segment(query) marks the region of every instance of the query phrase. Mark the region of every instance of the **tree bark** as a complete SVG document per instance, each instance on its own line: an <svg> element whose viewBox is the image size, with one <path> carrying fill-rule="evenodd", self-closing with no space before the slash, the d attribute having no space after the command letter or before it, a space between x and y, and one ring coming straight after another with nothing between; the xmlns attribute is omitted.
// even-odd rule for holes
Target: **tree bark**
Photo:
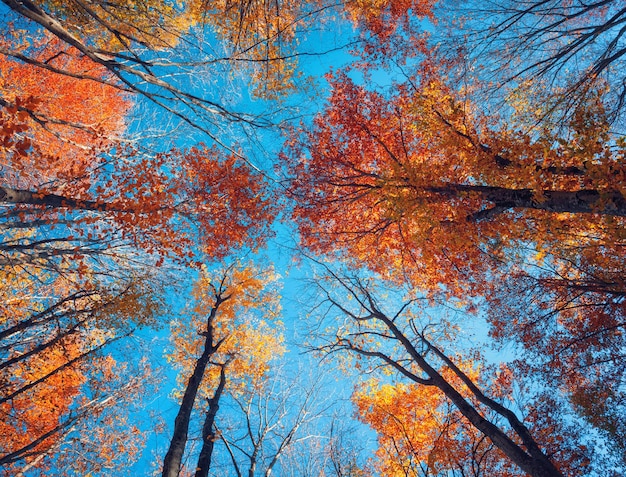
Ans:
<svg viewBox="0 0 626 477"><path fill-rule="evenodd" d="M213 321L220 305L229 298L217 295L215 303L207 320L207 331L205 335L205 346L202 354L197 361L192 375L188 381L178 413L175 419L174 431L169 448L164 459L163 466L162 477L178 477L181 467L183 455L186 445L190 420L196 396L204 375L207 366L211 357L219 348L223 340L213 344Z"/></svg>
<svg viewBox="0 0 626 477"><path fill-rule="evenodd" d="M440 186L424 187L424 191L451 197L458 197L463 194L475 194L494 204L493 208L478 212L471 217L475 219L487 218L488 212L492 210L498 213L505 210L518 208L527 209L543 210L552 212L577 214L584 213L595 213L603 215L626 217L626 197L618 190L602 190L586 189L574 191L544 190L538 193L530 189L512 189L501 187L477 185L453 184L447 184Z"/></svg>
<svg viewBox="0 0 626 477"><path fill-rule="evenodd" d="M216 416L219 409L219 402L226 383L225 369L228 363L221 364L220 376L220 380L217 388L212 398L208 400L209 407L204 421L202 434L203 444L197 462L195 477L208 477L212 458L212 453L217 436L214 430L214 425Z"/></svg>
<svg viewBox="0 0 626 477"><path fill-rule="evenodd" d="M49 193L38 192L20 189L15 189L4 186L0 186L0 202L42 206L53 208L64 208L85 210L98 211L109 211L114 210L111 205L106 203L88 200L82 200Z"/></svg>

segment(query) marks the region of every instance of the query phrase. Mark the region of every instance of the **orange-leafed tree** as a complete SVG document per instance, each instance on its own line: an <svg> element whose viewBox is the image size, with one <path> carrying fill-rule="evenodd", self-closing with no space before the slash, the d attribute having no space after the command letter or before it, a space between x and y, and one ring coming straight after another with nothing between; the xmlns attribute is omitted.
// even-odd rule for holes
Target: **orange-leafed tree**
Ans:
<svg viewBox="0 0 626 477"><path fill-rule="evenodd" d="M341 276L327 269L327 275L319 277L315 284L319 291L314 326L317 336L311 346L326 354L342 353L353 358L348 364L370 375L377 373L382 384L399 385L372 391L358 397L375 430L393 434L384 440L381 455L392 446L399 446L389 458L386 471L407 469L420 475L423 466L433 465L433 471L468 472L478 468L470 462L459 463L446 450L457 448L456 455L480 456L490 462L491 469L506 475L522 474L544 476L585 475L592 461L592 454L586 446L585 433L593 434L593 429L570 426L571 407L555 393L548 406L544 395L536 401L532 398L532 387L506 367L494 368L474 351L465 358L444 353L443 346L459 340L457 326L441 309L431 308L432 301L416 293L412 286L399 290L387 282L379 283L375 277ZM379 399L399 407L374 412L370 405L376 405ZM423 412L408 403L413 400L423 400L425 407ZM439 448L437 439L451 439ZM592 463L602 467L604 460Z"/></svg>
<svg viewBox="0 0 626 477"><path fill-rule="evenodd" d="M133 475L132 465L146 448L146 431L139 429L142 425L139 415L145 411L146 403L152 394L158 387L158 380L145 360L141 359L117 361L109 355L103 357L95 364L100 373L100 379L92 380L92 384L77 403L77 407L73 411L76 419L74 425L65 432L63 441L51 452L49 468L62 469L69 475ZM131 353L136 359L137 349L136 345L117 348L116 353Z"/></svg>
<svg viewBox="0 0 626 477"><path fill-rule="evenodd" d="M79 279L70 272L65 276L30 268L28 273L3 266L1 294L4 298L0 316L0 410L3 428L0 446L0 463L11 471L8 475L17 475L21 472L47 472L61 458L75 451L72 465L93 470L99 467L106 467L124 454L104 456L115 443L101 445L102 454L88 450L76 436L90 428L102 413L117 415L125 409L123 394L130 394L130 387L122 392L124 371L107 352L107 347L127 336L136 327L155 323L160 309L159 300L150 296L149 283L140 279L124 283L100 283ZM119 437L122 430L108 430ZM132 458L130 453L121 459ZM119 405L118 411L110 411ZM100 427L105 432L106 424Z"/></svg>
<svg viewBox="0 0 626 477"><path fill-rule="evenodd" d="M129 370L123 365L118 365L110 356L91 360L88 367L101 370L111 381L103 382L101 378L88 377L74 397L65 394L69 389L66 382L60 384L51 379L44 384L55 397L51 399L43 393L35 393L14 401L18 404L29 403L4 415L6 422L3 430L8 433L2 443L2 454L0 460L7 476L36 475L48 475L54 469L62 468L67 475L83 475L88 472L97 475L108 475L114 468L119 475L127 474L127 466L137 459L144 445L143 433L129 422L128 413L132 407L141 405L151 377L140 368ZM31 419L39 417L39 422L31 425ZM53 405L63 403L61 409ZM38 399L31 403L32 396Z"/></svg>
<svg viewBox="0 0 626 477"><path fill-rule="evenodd" d="M179 376L184 389L169 448L164 459L162 475L166 477L177 477L180 473L194 407L202 407L197 398L201 396L206 398L208 405L204 413L202 429L202 447L197 457L196 476L208 476L217 435L215 421L221 400L224 393L237 394L245 393L246 389L260 386L263 378L269 370L271 360L283 353L281 324L278 320L278 298L274 282L276 278L271 270L264 272L252 266L233 265L210 274L206 269L197 282L193 293L194 299L184 320L174 322L172 333L173 349L168 358L182 370Z"/></svg>
<svg viewBox="0 0 626 477"><path fill-rule="evenodd" d="M348 252L348 262L366 266L397 282L407 279L433 296L445 295L476 305L471 297L485 297L493 335L505 346L514 339L526 352L516 373L520 376L541 376L575 401L583 415L590 417L592 405L587 398L592 389L602 388L609 399L619 403L619 383L622 379L624 311L622 270L626 206L624 142L610 133L601 91L589 96L558 132L543 131L532 134L510 129L504 119L486 114L443 81L438 63L425 62L419 76L409 78L405 84L396 85L388 95L371 91L352 82L345 73L333 76L334 91L325 113L306 131L295 135L289 144L293 191L300 201L293 210L304 245L320 253ZM609 417L620 414L604 412L604 417L595 421L609 434L616 434Z"/></svg>
<svg viewBox="0 0 626 477"><path fill-rule="evenodd" d="M111 147L115 140L120 139L126 129L125 119L131 105L128 95L113 87L100 82L79 80L74 76L83 75L104 80L111 79L111 74L102 66L88 60L53 36L34 34L28 47L37 61L44 62L51 69L37 69L31 65L0 55L0 104L3 108L3 136L11 140L11 121L14 128L19 128L19 137L25 144L16 150L22 154L13 155L14 149L4 146L1 158L5 179L18 187L26 188L47 181L80 177L89 167L93 152L104 151ZM0 40L4 46L18 42L7 37ZM67 71L67 76L56 73L57 69ZM28 154L31 148L37 151L36 155Z"/></svg>
<svg viewBox="0 0 626 477"><path fill-rule="evenodd" d="M492 442L470 424L446 399L444 394L436 387L421 386L413 383L382 384L378 381L371 381L359 387L353 397L358 418L376 431L378 438L375 466L381 476L405 475L414 477L436 475L460 475L476 477L489 475L505 476L522 475L519 470L514 469L501 452L496 449ZM449 380L454 381L454 376L446 376ZM478 376L471 376L474 381Z"/></svg>

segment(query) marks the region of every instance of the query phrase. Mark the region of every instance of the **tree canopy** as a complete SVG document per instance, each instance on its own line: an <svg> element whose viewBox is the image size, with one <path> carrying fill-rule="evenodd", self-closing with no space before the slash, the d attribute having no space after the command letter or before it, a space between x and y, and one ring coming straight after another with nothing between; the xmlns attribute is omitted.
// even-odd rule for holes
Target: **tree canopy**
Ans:
<svg viewBox="0 0 626 477"><path fill-rule="evenodd" d="M620 2L495 1L490 3L417 0L200 1L3 0L0 56L0 467L7 476L67 475L262 476L278 475L373 476L617 476L626 473L625 383L626 267L626 153L623 70L625 10Z"/></svg>

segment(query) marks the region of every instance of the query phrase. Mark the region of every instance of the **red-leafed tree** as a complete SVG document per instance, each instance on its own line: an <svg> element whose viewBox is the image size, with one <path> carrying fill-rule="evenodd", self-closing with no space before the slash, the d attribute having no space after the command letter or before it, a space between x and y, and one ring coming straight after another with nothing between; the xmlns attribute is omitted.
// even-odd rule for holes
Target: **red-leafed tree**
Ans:
<svg viewBox="0 0 626 477"><path fill-rule="evenodd" d="M84 236L85 241L118 240L126 241L149 252L166 256L171 254L183 258L193 255L191 248L198 238L209 256L222 257L234 248L246 245L254 248L269 232L269 222L274 209L264 179L233 156L226 156L221 150L202 147L145 157L119 143L106 154L86 150L81 173L75 175L71 166L58 172L54 181L40 180L26 189L8 179L0 187L0 201L7 205L4 210L5 228L16 228L64 225L69 231L60 239L50 239L65 242L71 249L78 236ZM17 107L7 107L3 113L5 138L10 147L5 150L8 162L19 165L24 157L40 164L57 163L57 158L40 151L36 144L24 144L15 136L27 129L24 113ZM30 242L22 246L27 249L35 245Z"/></svg>
<svg viewBox="0 0 626 477"><path fill-rule="evenodd" d="M353 258L382 273L400 266L419 286L436 291L440 285L461 296L473 287L472 293L482 294L489 273L496 269L505 252L527 242L542 250L555 250L578 235L588 246L581 252L593 260L601 260L594 243L614 247L615 252L602 257L620 264L620 232L626 212L626 199L621 162L624 150L609 143L600 103L586 105L571 125L570 137L545 137L537 139L508 130L480 114L475 106L463 102L443 81L426 77L421 85L413 83L400 86L388 97L355 84L344 73L332 78L333 92L328 106L309 129L295 134L288 144L287 158L293 178L291 192L298 199L294 212L304 244L317 251L348 250ZM601 237L589 232L601 229Z"/></svg>
<svg viewBox="0 0 626 477"><path fill-rule="evenodd" d="M515 340L526 352L514 373L521 381L538 379L560 389L576 405L582 417L606 435L617 436L618 412L594 408L589 394L601 390L610 402L619 403L624 359L624 308L622 271L626 265L623 252L626 205L624 142L610 133L601 91L589 97L558 132L525 133L508 127L504 118L488 115L443 80L439 63L425 60L419 73L385 94L368 90L340 72L330 79L334 89L326 109L309 128L298 131L289 139L285 156L292 178L291 192L298 200L293 212L305 246L320 254L341 255L355 266L365 266L399 284L406 280L433 297L442 295L467 305L487 304L492 333L505 345ZM535 417L549 419L559 405L544 407ZM594 409L603 415L594 420Z"/></svg>

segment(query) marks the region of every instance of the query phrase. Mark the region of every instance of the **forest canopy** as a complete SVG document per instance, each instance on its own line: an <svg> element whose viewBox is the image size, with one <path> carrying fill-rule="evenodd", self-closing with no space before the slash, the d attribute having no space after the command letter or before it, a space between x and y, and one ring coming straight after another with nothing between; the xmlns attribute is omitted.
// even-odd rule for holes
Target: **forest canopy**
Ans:
<svg viewBox="0 0 626 477"><path fill-rule="evenodd" d="M616 0L587 3L554 1L352 0L345 1L1 0L0 55L0 474L4 476L261 476L409 477L617 476L626 474L626 263L625 8Z"/></svg>

